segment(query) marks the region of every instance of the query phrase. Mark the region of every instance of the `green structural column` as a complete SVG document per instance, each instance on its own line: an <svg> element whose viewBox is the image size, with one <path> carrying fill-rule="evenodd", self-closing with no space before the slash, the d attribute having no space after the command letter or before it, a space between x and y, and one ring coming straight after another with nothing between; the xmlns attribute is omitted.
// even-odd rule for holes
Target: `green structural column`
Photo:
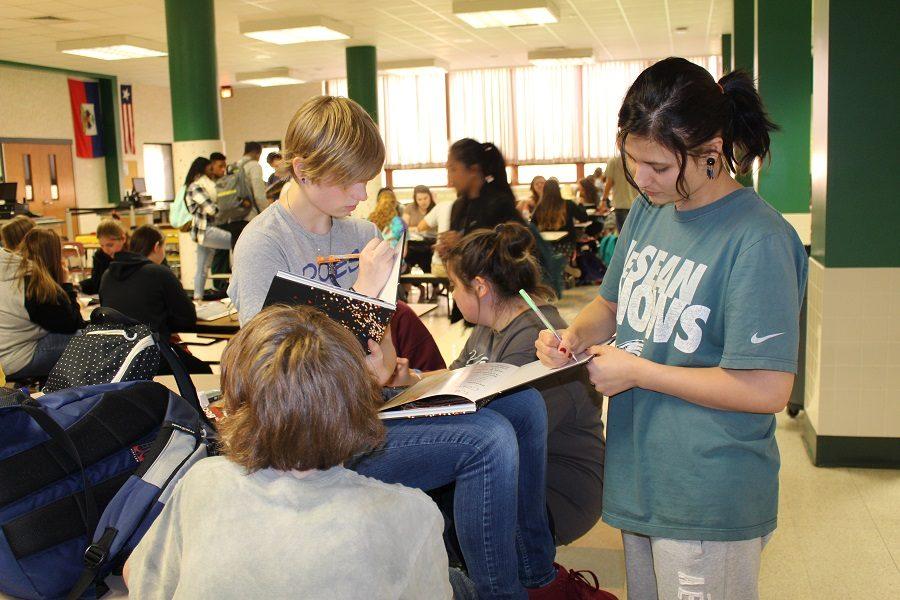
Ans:
<svg viewBox="0 0 900 600"><path fill-rule="evenodd" d="M722 34L721 38L722 66L722 70L723 74L727 73L733 70L733 38L732 34Z"/></svg>
<svg viewBox="0 0 900 600"><path fill-rule="evenodd" d="M755 0L733 0L733 65L733 69L743 69L750 74L754 74L754 22Z"/></svg>
<svg viewBox="0 0 900 600"><path fill-rule="evenodd" d="M781 129L772 135L772 159L770 165L763 165L758 175L757 187L759 194L782 213L809 213L810 198L810 130L812 82L811 17L811 0L756 0L756 70L758 90L772 119Z"/></svg>
<svg viewBox="0 0 900 600"><path fill-rule="evenodd" d="M348 83L348 97L359 103L369 114L377 124L378 121L377 82L377 71L376 48L372 46L355 46L346 48L346 63Z"/></svg>
<svg viewBox="0 0 900 600"><path fill-rule="evenodd" d="M219 138L219 130L216 50L215 41L215 18L213 0L165 0L168 47L168 54L174 137L174 141L207 140Z"/></svg>
<svg viewBox="0 0 900 600"><path fill-rule="evenodd" d="M897 199L900 127L896 117L900 75L894 63L900 52L900 38L896 30L896 0L872 0L863 6L854 0L812 0L813 91L812 126L812 253L809 278L805 409L801 421L808 450L816 465L885 466L900 467L900 313L898 306L900 283L900 203Z"/></svg>

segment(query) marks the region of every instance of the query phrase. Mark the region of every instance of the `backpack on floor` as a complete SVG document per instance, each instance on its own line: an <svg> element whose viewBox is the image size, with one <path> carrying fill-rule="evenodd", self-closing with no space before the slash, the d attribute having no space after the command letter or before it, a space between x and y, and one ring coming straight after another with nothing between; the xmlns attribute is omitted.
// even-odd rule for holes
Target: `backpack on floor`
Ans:
<svg viewBox="0 0 900 600"><path fill-rule="evenodd" d="M111 308L98 307L91 314L91 323L79 334L74 336L52 370L42 391L47 394L64 389L117 382L144 380L152 380L158 371L161 359L166 359L175 377L181 396L199 407L196 390L184 365L174 352L167 340L163 340L147 326Z"/></svg>
<svg viewBox="0 0 900 600"><path fill-rule="evenodd" d="M120 568L169 499L177 482L194 463L208 455L209 445L203 419L195 406L158 383L143 381L99 385L65 390L33 399L18 391L0 394L0 592L25 599L78 598L87 592L95 593L108 573Z"/></svg>

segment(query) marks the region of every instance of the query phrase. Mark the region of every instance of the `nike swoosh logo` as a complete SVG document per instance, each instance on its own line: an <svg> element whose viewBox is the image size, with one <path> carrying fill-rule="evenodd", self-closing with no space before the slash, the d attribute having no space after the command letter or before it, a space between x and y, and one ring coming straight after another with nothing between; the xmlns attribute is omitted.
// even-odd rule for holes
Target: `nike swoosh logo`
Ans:
<svg viewBox="0 0 900 600"><path fill-rule="evenodd" d="M750 342L754 344L759 344L764 342L768 340L779 336L784 335L785 332L781 332L761 337L758 337L758 331L752 335Z"/></svg>

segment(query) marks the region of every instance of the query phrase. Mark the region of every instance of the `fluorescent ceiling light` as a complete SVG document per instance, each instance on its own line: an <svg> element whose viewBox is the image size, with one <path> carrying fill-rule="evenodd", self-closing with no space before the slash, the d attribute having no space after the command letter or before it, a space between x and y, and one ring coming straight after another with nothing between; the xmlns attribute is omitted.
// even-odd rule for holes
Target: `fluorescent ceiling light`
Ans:
<svg viewBox="0 0 900 600"><path fill-rule="evenodd" d="M475 28L506 27L555 23L559 22L559 9L555 3L548 0L455 0L452 5L453 14Z"/></svg>
<svg viewBox="0 0 900 600"><path fill-rule="evenodd" d="M104 60L120 60L167 56L166 50L164 45L153 41L128 35L118 35L57 42L57 50L63 53Z"/></svg>
<svg viewBox="0 0 900 600"><path fill-rule="evenodd" d="M258 40L281 45L311 42L349 39L352 35L352 29L342 23L320 16L287 18L245 22L240 24L240 32L244 35Z"/></svg>
<svg viewBox="0 0 900 600"><path fill-rule="evenodd" d="M528 58L529 62L534 65L586 64L590 64L594 62L594 54L592 48L569 49L565 48L551 48L549 49L542 49L528 52Z"/></svg>
<svg viewBox="0 0 900 600"><path fill-rule="evenodd" d="M378 64L378 70L384 72L394 74L413 74L446 73L448 70L448 63L439 59L418 59L414 60L410 60L386 62Z"/></svg>
<svg viewBox="0 0 900 600"><path fill-rule="evenodd" d="M295 71L286 67L282 67L264 71L243 73L236 74L236 81L240 83L264 87L299 84L306 82L297 76Z"/></svg>

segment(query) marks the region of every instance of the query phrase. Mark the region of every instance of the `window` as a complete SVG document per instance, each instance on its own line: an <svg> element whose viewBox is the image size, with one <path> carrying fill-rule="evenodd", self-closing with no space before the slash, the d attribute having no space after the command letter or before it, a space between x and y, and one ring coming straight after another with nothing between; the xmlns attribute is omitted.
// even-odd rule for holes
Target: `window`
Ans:
<svg viewBox="0 0 900 600"><path fill-rule="evenodd" d="M583 172L586 177L593 175L594 171L598 168L602 169L605 176L607 163L605 162L596 162L594 163L585 163Z"/></svg>
<svg viewBox="0 0 900 600"><path fill-rule="evenodd" d="M144 175L147 191L154 201L169 201L175 199L172 162L172 144L152 144L144 143L143 148L143 165Z"/></svg>
<svg viewBox="0 0 900 600"><path fill-rule="evenodd" d="M468 137L483 142L489 141L494 143L502 152L507 162L517 162L514 131L512 101L512 78L511 69L484 69L467 71L451 72L449 78L450 105L449 110L451 141Z"/></svg>
<svg viewBox="0 0 900 600"><path fill-rule="evenodd" d="M432 187L442 187L448 185L447 172L445 168L426 168L424 169L405 169L392 171L392 183L394 188L412 188L418 185L424 185Z"/></svg>
<svg viewBox="0 0 900 600"><path fill-rule="evenodd" d="M439 73L416 75L384 75L379 77L379 125L386 149L386 162L388 166L411 166L443 164L447 156L446 97L445 74Z"/></svg>
<svg viewBox="0 0 900 600"><path fill-rule="evenodd" d="M515 84L515 111L517 150L516 155L519 161L566 160L576 160L582 156L581 134L578 120L580 100L577 91L580 85L580 67L576 66L513 68Z"/></svg>
<svg viewBox="0 0 900 600"><path fill-rule="evenodd" d="M541 176L547 179L554 177L561 183L572 182L577 181L577 166L574 164L545 164L541 165L518 165L518 180L521 185L529 185L533 178L537 176Z"/></svg>
<svg viewBox="0 0 900 600"><path fill-rule="evenodd" d="M281 153L280 141L269 141L267 142L260 142L262 149L259 161L258 161L262 169L262 173L263 181L268 181L269 177L274 173L274 169L269 166L267 159L270 153L274 152Z"/></svg>

